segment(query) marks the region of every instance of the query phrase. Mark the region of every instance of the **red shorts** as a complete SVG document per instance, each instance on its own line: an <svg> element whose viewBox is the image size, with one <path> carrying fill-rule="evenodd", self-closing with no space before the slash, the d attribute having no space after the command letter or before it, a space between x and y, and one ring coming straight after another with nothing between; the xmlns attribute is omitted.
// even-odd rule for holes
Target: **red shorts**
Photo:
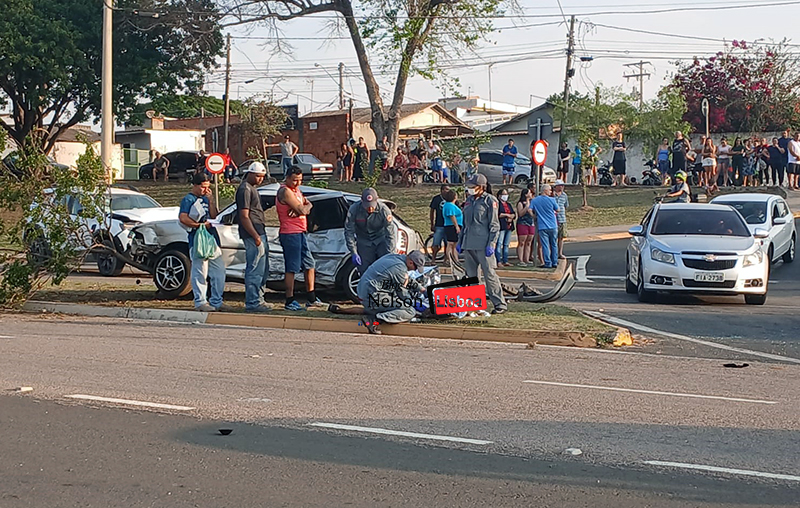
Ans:
<svg viewBox="0 0 800 508"><path fill-rule="evenodd" d="M518 236L531 236L535 234L535 226L529 225L517 224L517 232Z"/></svg>

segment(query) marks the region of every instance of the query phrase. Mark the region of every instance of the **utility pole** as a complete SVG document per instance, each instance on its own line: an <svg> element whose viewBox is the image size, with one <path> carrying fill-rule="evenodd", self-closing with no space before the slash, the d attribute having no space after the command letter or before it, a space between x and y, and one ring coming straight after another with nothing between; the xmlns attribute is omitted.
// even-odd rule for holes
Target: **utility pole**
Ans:
<svg viewBox="0 0 800 508"><path fill-rule="evenodd" d="M310 99L310 108L309 112L313 114L314 104L314 79L309 79L310 84L311 88Z"/></svg>
<svg viewBox="0 0 800 508"><path fill-rule="evenodd" d="M488 74L489 96L489 105L490 111L489 109L490 122L492 118L492 90L491 75L492 67L495 63L490 63L488 66Z"/></svg>
<svg viewBox="0 0 800 508"><path fill-rule="evenodd" d="M229 143L230 111L230 85L231 63L231 37L229 33L227 36L226 53L226 63L225 86L224 109L224 123L223 127L224 133L224 143L222 148L223 154Z"/></svg>
<svg viewBox="0 0 800 508"><path fill-rule="evenodd" d="M113 104L112 96L113 92L112 78L113 70L112 66L113 60L112 51L113 9L112 0L104 0L102 10L103 15L102 38L101 120L101 159L106 178L109 183L113 183L114 176L112 166L112 157L114 137L114 127Z"/></svg>
<svg viewBox="0 0 800 508"><path fill-rule="evenodd" d="M567 57L564 88L563 96L564 108L562 112L562 117L560 134L560 138L563 138L568 115L569 102L570 82L571 79L574 74L574 70L572 67L572 63L574 52L574 34L575 16L573 15L570 20L570 26L567 41Z"/></svg>
<svg viewBox="0 0 800 508"><path fill-rule="evenodd" d="M651 65L651 62L640 61L639 62L627 64L623 65L626 67L638 67L639 72L634 74L622 75L627 79L632 79L638 78L639 82L639 108L642 109L644 100L643 99L643 88L644 78L647 77L649 78L652 75L649 73L644 73L644 65Z"/></svg>
<svg viewBox="0 0 800 508"><path fill-rule="evenodd" d="M349 99L348 122L348 130L349 138L353 138L353 102L352 98L350 99Z"/></svg>
<svg viewBox="0 0 800 508"><path fill-rule="evenodd" d="M339 109L342 110L345 108L344 93L344 63L340 62L338 66L339 76Z"/></svg>

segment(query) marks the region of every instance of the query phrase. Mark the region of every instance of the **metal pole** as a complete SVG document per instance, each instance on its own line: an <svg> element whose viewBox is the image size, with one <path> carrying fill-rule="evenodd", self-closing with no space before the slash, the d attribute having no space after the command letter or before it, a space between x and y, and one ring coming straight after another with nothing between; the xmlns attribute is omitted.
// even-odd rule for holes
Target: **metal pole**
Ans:
<svg viewBox="0 0 800 508"><path fill-rule="evenodd" d="M344 93L344 82L343 84L344 76L344 64L340 62L338 66L339 76L339 109L342 110L345 108Z"/></svg>
<svg viewBox="0 0 800 508"><path fill-rule="evenodd" d="M490 120L491 122L492 114L492 92L491 71L492 67L494 64L492 63L488 65L488 74L489 96L489 108L490 108L489 112Z"/></svg>
<svg viewBox="0 0 800 508"><path fill-rule="evenodd" d="M114 125L113 102L112 96L113 92L113 70L112 65L113 61L112 50L113 11L112 0L104 0L103 5L102 49L101 129L101 159L108 183L113 183L114 177L112 165L112 157L114 137Z"/></svg>
<svg viewBox="0 0 800 508"><path fill-rule="evenodd" d="M313 114L314 104L314 80L310 79L311 90L310 99L310 112L312 112Z"/></svg>
<svg viewBox="0 0 800 508"><path fill-rule="evenodd" d="M215 203L218 209L219 209L219 175L215 173L214 177L215 191Z"/></svg>
<svg viewBox="0 0 800 508"><path fill-rule="evenodd" d="M230 84L231 62L231 37L229 33L227 36L226 61L225 88L224 107L224 123L223 127L224 131L224 142L222 150L224 152L228 148L229 140L230 106Z"/></svg>

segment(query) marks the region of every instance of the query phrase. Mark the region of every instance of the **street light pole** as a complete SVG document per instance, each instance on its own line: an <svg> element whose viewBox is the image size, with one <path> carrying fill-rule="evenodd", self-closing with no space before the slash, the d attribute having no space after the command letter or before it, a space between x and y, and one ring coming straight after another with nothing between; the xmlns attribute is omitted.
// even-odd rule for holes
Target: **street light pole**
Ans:
<svg viewBox="0 0 800 508"><path fill-rule="evenodd" d="M112 51L113 7L110 3L114 0L103 0L102 54L101 103L101 159L107 182L113 184L114 176L112 166L112 158L114 134L113 99L112 101L113 88Z"/></svg>

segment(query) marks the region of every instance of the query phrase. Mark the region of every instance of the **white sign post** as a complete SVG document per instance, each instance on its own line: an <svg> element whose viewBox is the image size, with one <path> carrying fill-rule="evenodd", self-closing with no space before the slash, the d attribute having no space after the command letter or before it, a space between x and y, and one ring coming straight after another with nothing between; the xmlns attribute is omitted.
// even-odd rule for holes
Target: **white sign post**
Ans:
<svg viewBox="0 0 800 508"><path fill-rule="evenodd" d="M225 169L225 158L222 154L216 153L208 155L205 161L205 167L208 172L214 175L215 191L215 198L216 206L219 207L219 195L218 188L219 174L223 173Z"/></svg>

